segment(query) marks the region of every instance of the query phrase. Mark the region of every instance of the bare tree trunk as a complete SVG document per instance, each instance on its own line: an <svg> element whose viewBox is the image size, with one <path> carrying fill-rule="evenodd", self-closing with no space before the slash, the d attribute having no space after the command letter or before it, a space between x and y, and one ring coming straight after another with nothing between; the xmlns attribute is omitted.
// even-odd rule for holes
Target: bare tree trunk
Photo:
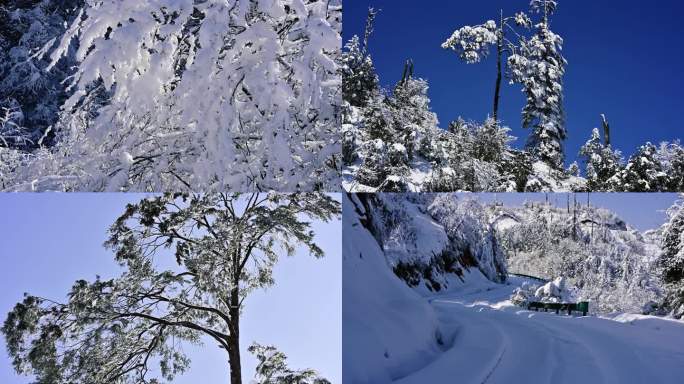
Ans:
<svg viewBox="0 0 684 384"><path fill-rule="evenodd" d="M230 373L231 379L231 384L242 384L240 347L239 338L240 327L239 298L239 288L234 288L231 292L229 313L231 321L228 344L229 348L228 352L229 356Z"/></svg>
<svg viewBox="0 0 684 384"><path fill-rule="evenodd" d="M610 146L611 142L610 131L610 127L605 115L606 114L601 114L603 128L604 130L604 142L606 147Z"/></svg>
<svg viewBox="0 0 684 384"><path fill-rule="evenodd" d="M501 11L501 17L497 39L497 75L494 98L493 113L493 118L498 125L498 113L499 105L500 93L502 78L502 70L503 48L503 37L504 33L503 28L503 11Z"/></svg>

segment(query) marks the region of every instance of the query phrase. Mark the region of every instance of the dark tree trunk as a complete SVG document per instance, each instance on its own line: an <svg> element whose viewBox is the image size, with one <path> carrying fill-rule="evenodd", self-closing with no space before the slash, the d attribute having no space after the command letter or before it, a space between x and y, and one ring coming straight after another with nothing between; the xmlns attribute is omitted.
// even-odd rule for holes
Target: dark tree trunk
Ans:
<svg viewBox="0 0 684 384"><path fill-rule="evenodd" d="M602 123L604 131L604 143L606 147L610 146L611 142L610 131L610 127L608 122L604 114L601 115L602 121Z"/></svg>
<svg viewBox="0 0 684 384"><path fill-rule="evenodd" d="M502 78L502 70L503 48L503 38L504 34L503 27L503 12L501 18L497 40L497 75L494 98L493 111L493 118L498 125L498 114L500 93Z"/></svg>
<svg viewBox="0 0 684 384"><path fill-rule="evenodd" d="M229 349L228 351L230 368L231 384L242 384L241 371L240 342L239 344L240 321L239 304L239 289L237 287L231 291L229 316L230 316L231 324L228 343Z"/></svg>

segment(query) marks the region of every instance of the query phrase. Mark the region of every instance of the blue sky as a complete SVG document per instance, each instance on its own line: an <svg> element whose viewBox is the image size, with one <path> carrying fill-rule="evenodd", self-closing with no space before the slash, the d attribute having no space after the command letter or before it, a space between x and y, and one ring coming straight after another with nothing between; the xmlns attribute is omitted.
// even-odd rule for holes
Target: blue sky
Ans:
<svg viewBox="0 0 684 384"><path fill-rule="evenodd" d="M611 210L633 227L641 231L658 228L667 221L666 210L672 206L678 199L678 194L674 193L592 193L588 195L584 193L576 193L577 203L586 204L588 196L591 205ZM482 202L490 202L496 200L502 202L507 206L520 206L526 201L545 201L548 195L549 202L560 207L566 207L568 194L562 193L552 193L548 194L540 193L482 193L476 194Z"/></svg>
<svg viewBox="0 0 684 384"><path fill-rule="evenodd" d="M559 0L559 10L552 20L552 29L565 39L564 54L569 63L565 80L565 103L569 138L566 143L566 157L571 161L575 159L580 146L589 138L592 128L600 126L600 114L605 112L611 124L614 146L628 155L647 141L657 142L681 138L681 120L683 77L681 67L684 57L684 45L680 42L684 33L684 24L679 20L684 8L684 2L676 0L661 0L654 4L641 0ZM405 59L414 59L416 76L429 80L433 110L438 114L442 128L459 116L482 122L491 111L496 69L495 54L479 64L469 65L461 62L456 54L442 49L440 45L460 26L478 24L497 17L500 9L509 14L528 9L529 0L424 0L419 2L403 0L355 0L344 3L344 36L345 42L354 34L362 34L368 5L382 10L377 17L375 32L370 42L370 49L383 85L392 85L400 79ZM518 138L515 147L523 146L529 132L520 127L520 111L524 104L524 96L517 85L504 85L502 95L500 116Z"/></svg>
<svg viewBox="0 0 684 384"><path fill-rule="evenodd" d="M75 280L82 278L92 280L97 273L105 278L117 276L120 270L113 260L111 253L102 247L107 229L122 212L126 203L138 201L143 194L0 194L0 231L3 235L0 245L0 259L4 263L0 273L0 320L4 321L6 314L25 292L56 299L63 299ZM277 284L267 291L255 292L247 301L241 325L241 335L244 383L249 383L257 363L246 350L252 341L274 345L286 353L293 368L315 368L333 382L341 382L341 223L336 221L328 224L314 223L318 243L326 253L326 257L318 260L301 251L292 258L283 257L273 273ZM209 340L204 348L189 347L185 349L193 360L190 371L175 380L173 384L217 383L228 382L227 357ZM30 382L28 378L15 376L5 350L4 340L0 336L0 384L25 384Z"/></svg>

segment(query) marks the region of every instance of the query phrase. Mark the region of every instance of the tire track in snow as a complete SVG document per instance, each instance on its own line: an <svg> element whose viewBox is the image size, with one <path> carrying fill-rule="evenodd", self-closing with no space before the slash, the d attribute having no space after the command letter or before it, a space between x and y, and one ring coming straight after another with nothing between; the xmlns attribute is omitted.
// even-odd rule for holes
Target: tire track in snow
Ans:
<svg viewBox="0 0 684 384"><path fill-rule="evenodd" d="M489 380L492 375L496 369L500 364L506 352L506 351L505 347L501 352L501 353L496 362L494 366L482 382L482 384L486 384Z"/></svg>
<svg viewBox="0 0 684 384"><path fill-rule="evenodd" d="M533 312L501 304L501 300L509 296L514 287L503 285L493 289L466 292L460 297L454 293L432 298L430 302L438 313L440 321L450 325L458 324L459 333L455 337L452 347L430 365L398 381L402 384L441 383L477 384L540 383L568 384L594 382L610 384L653 383L679 383L684 372L680 357L684 351L653 330L593 317L570 317L553 313ZM684 337L684 326L680 334Z"/></svg>

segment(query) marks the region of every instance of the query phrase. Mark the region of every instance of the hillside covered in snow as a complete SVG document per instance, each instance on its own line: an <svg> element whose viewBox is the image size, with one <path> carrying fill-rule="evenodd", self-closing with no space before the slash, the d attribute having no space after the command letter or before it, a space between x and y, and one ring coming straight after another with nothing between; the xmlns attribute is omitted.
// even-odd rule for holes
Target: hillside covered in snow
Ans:
<svg viewBox="0 0 684 384"><path fill-rule="evenodd" d="M591 302L594 311L605 313L615 311L639 313L654 310L650 307L661 298L656 261L661 253L659 236L651 236L640 232L611 211L601 208L579 203L568 195L568 207L561 208L542 202L530 202L521 207L507 207L498 204L488 205L486 211L495 229L500 243L505 250L508 268L512 272L535 276L548 280L563 276L577 291L577 299Z"/></svg>

